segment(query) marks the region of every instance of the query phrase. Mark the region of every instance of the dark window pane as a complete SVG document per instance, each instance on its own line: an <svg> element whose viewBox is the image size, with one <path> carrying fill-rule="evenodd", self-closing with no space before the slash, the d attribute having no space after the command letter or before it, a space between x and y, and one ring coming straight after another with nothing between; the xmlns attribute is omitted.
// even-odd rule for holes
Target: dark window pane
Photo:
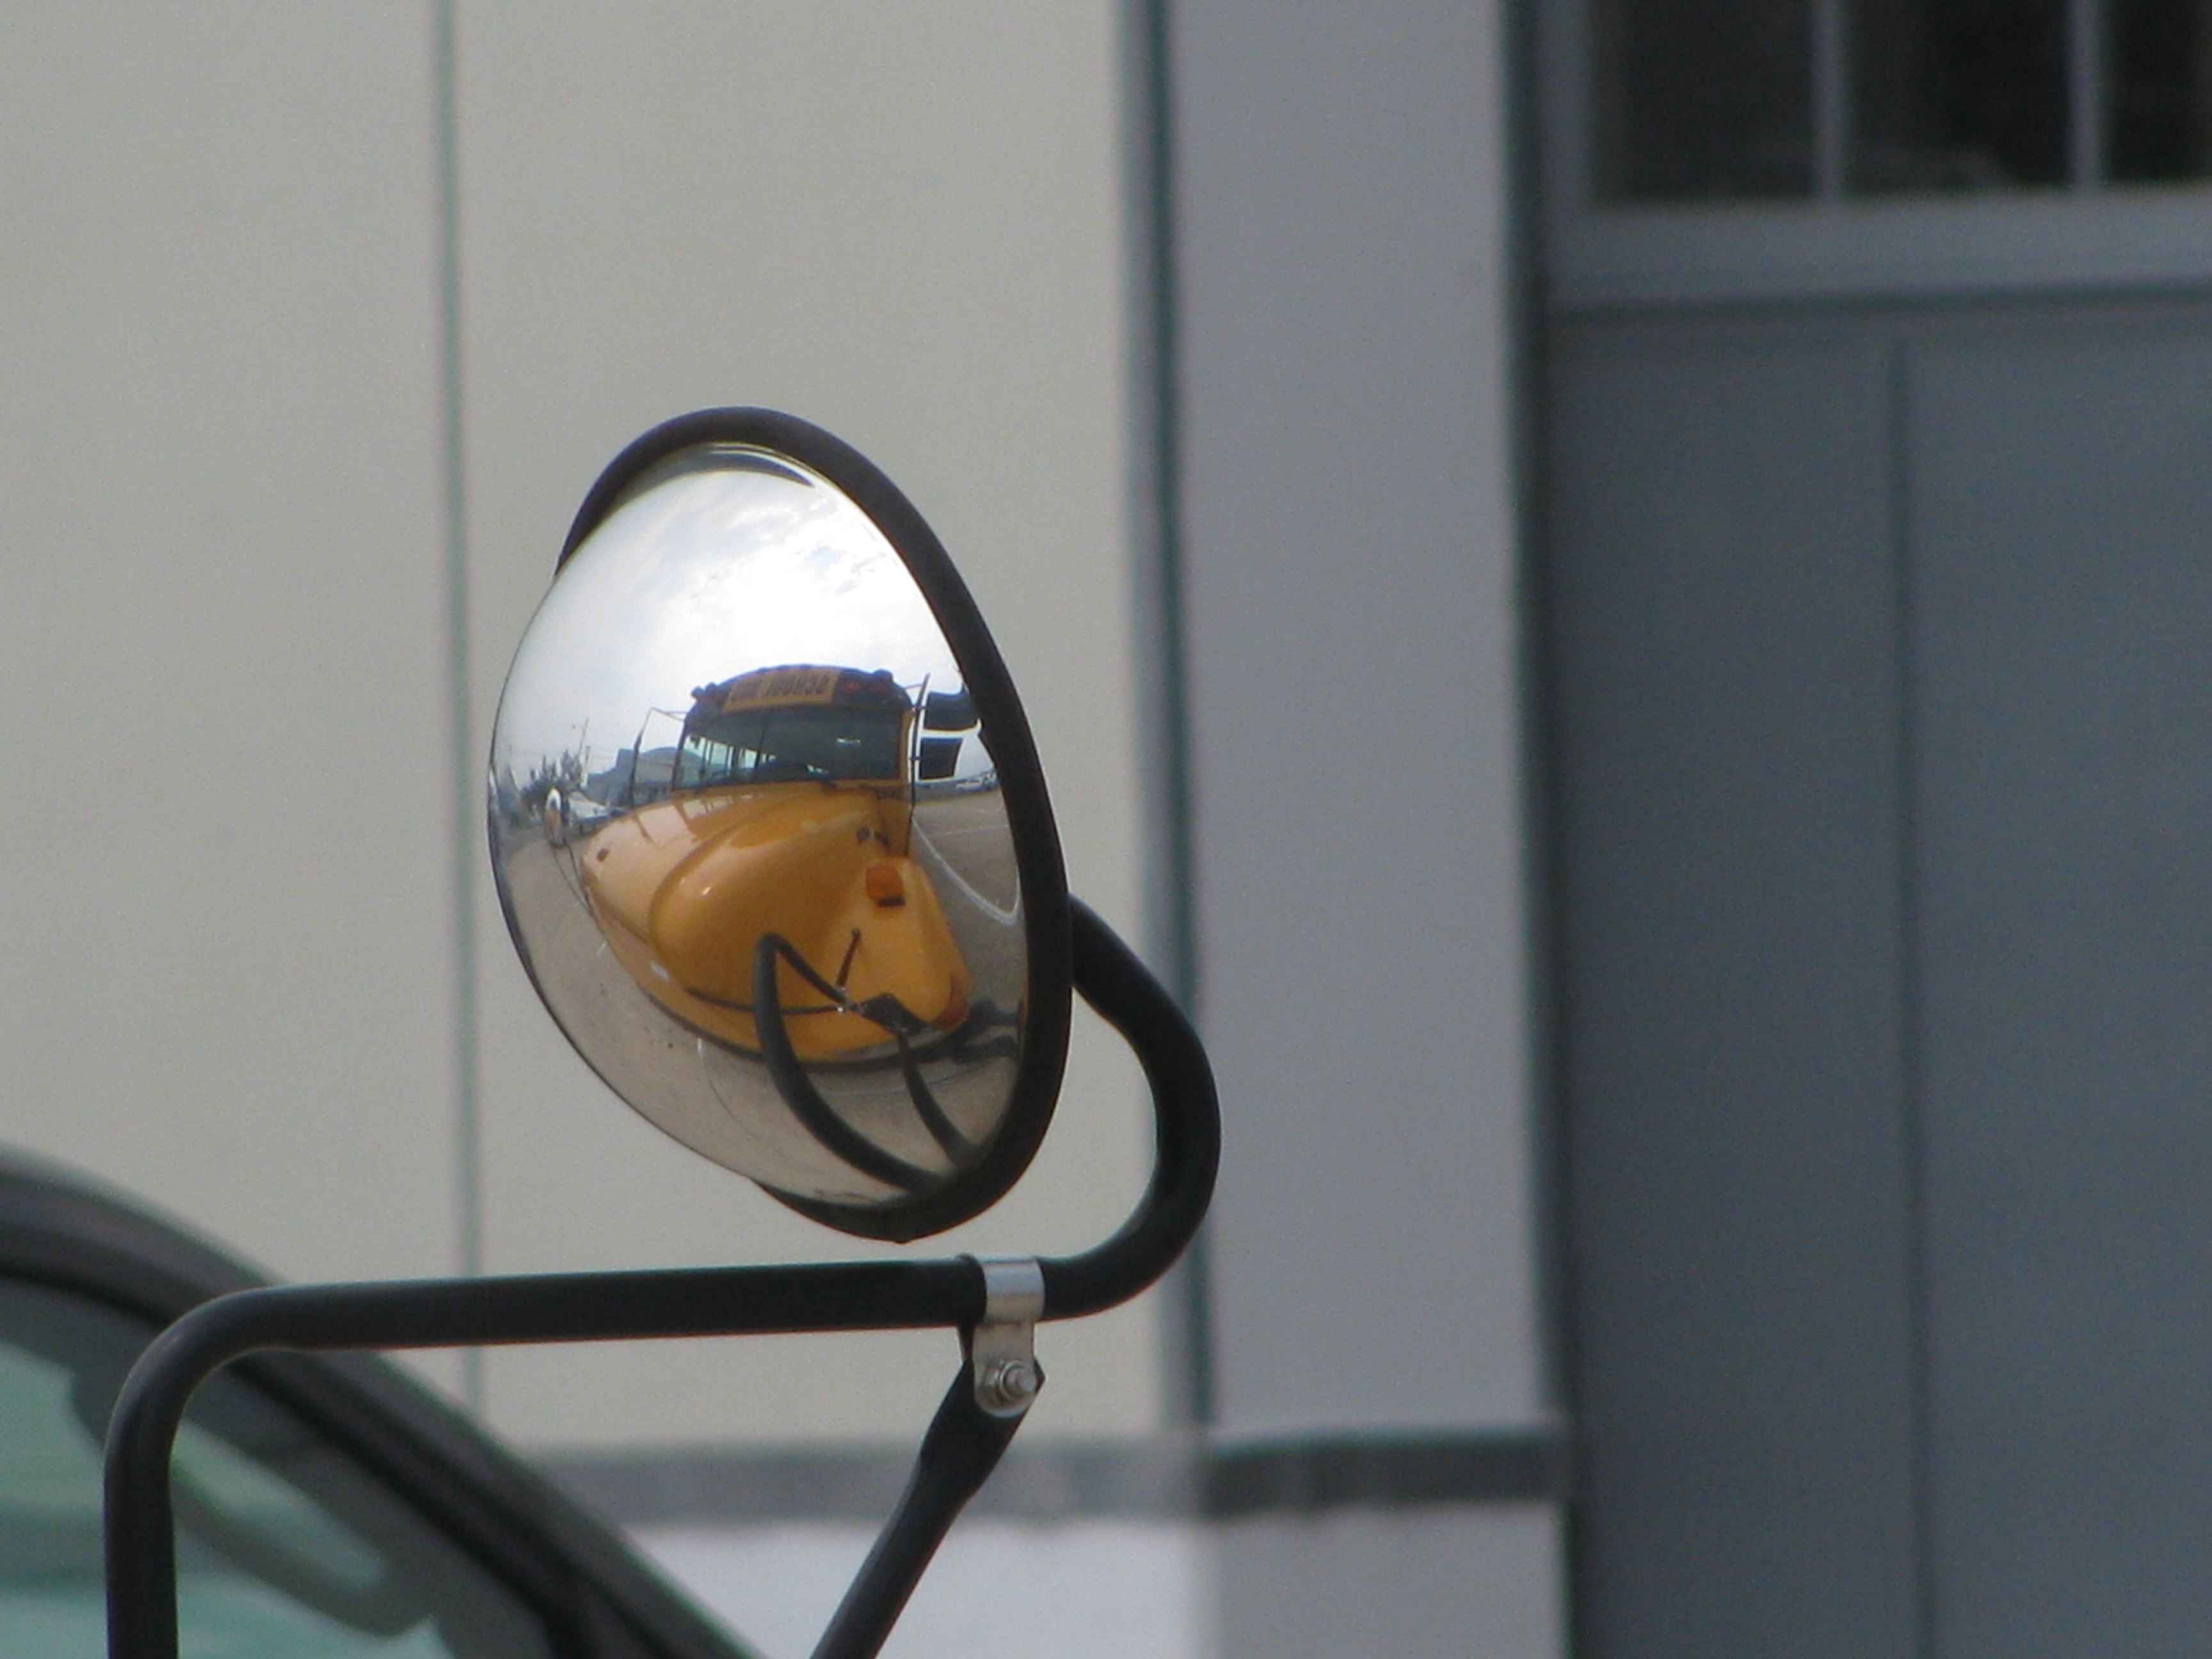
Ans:
<svg viewBox="0 0 2212 1659"><path fill-rule="evenodd" d="M196 1393L173 1465L181 1648L185 1655L246 1659L553 1659L544 1626L503 1583L335 1446L234 1373L224 1373ZM7 1659L94 1659L106 1651L101 1525L101 1433L124 1375L154 1331L133 1319L58 1290L0 1283L0 1653Z"/></svg>
<svg viewBox="0 0 2212 1659"><path fill-rule="evenodd" d="M2063 0L1862 0L1853 16L1853 186L1866 191L1979 190L2066 183L2069 176L2066 34Z"/></svg>
<svg viewBox="0 0 2212 1659"><path fill-rule="evenodd" d="M1595 0L1595 177L1599 197L1613 200L1686 200L1808 195L1813 181L1809 0Z"/></svg>
<svg viewBox="0 0 2212 1659"><path fill-rule="evenodd" d="M2212 35L2203 0L2106 0L2107 172L2119 181L2157 181L2199 178L2212 174Z"/></svg>

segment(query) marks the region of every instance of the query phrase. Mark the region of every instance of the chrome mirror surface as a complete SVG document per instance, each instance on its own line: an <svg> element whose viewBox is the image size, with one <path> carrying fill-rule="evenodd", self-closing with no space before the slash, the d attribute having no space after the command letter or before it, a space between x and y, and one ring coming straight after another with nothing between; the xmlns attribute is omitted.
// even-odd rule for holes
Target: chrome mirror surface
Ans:
<svg viewBox="0 0 2212 1659"><path fill-rule="evenodd" d="M1029 1160L1056 1091L1066 1026L1064 947L1034 925L1037 885L1066 931L1057 850L1026 730L971 605L920 520L873 468L813 428L753 411L711 411L634 445L593 494L566 560L518 649L501 702L489 763L489 836L498 890L517 949L556 1021L602 1079L644 1117L684 1145L830 1224L874 1237L913 1237L965 1218L995 1199ZM1000 766L1010 741L1019 771L1014 810Z"/></svg>

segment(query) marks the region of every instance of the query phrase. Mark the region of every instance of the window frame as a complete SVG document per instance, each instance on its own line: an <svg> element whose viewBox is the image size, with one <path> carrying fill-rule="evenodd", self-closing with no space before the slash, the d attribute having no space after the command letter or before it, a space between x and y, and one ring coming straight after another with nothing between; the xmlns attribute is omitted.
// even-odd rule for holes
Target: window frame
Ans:
<svg viewBox="0 0 2212 1659"><path fill-rule="evenodd" d="M1843 195L1842 0L1814 0L1816 195L1812 199L1632 204L1598 200L1594 185L1590 23L1588 0L1534 0L1544 277L1550 303L1571 310L1832 298L1881 298L2193 286L2212 282L2212 181L2118 185L2095 180L2094 146L2077 146L2073 185L2003 192L1856 197ZM2094 64L2076 70L2075 120L2083 120L2080 88Z"/></svg>

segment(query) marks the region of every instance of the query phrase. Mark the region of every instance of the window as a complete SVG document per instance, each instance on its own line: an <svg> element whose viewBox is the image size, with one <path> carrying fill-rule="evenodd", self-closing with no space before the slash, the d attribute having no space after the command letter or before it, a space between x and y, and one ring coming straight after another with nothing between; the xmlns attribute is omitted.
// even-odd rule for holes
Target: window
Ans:
<svg viewBox="0 0 2212 1659"><path fill-rule="evenodd" d="M901 742L907 711L903 706L872 707L842 704L802 704L747 708L727 714L693 716L683 735L674 781L678 789L790 781L896 781L902 777Z"/></svg>
<svg viewBox="0 0 2212 1659"><path fill-rule="evenodd" d="M1614 203L1830 200L1922 193L2063 190L2203 179L2212 168L2212 0L1593 0L1589 22L1591 185L1595 200Z"/></svg>
<svg viewBox="0 0 2212 1659"><path fill-rule="evenodd" d="M225 1374L198 1390L177 1449L174 1479L183 1651L247 1659L552 1659L545 1629L505 1585L311 1428L239 1379ZM101 1546L100 1444L108 1411L122 1377L152 1333L149 1328L90 1302L41 1286L0 1283L0 1649L11 1659L98 1659L106 1652Z"/></svg>

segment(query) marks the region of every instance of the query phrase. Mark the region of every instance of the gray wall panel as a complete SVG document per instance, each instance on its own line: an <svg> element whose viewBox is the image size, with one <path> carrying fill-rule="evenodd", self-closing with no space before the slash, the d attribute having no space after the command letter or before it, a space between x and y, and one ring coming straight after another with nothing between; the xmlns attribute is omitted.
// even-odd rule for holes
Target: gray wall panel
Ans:
<svg viewBox="0 0 2212 1659"><path fill-rule="evenodd" d="M1911 453L1925 932L1927 1146L1938 1650L1948 1659L2042 1655L2160 1655L2212 1650L2203 1561L2212 1538L2212 1239L2204 1194L2212 1189L2212 333L2202 312L2140 319L2033 319L1955 333L1915 355Z"/></svg>
<svg viewBox="0 0 2212 1659"><path fill-rule="evenodd" d="M1583 1455L1579 1623L1589 1652L1608 1656L1765 1653L1869 1659L1914 1651L1913 1452L1899 867L1897 597L1891 540L1889 371L1878 342L1852 330L1780 331L1661 325L1564 328L1554 340L1552 610L1573 1310L1573 1401Z"/></svg>
<svg viewBox="0 0 2212 1659"><path fill-rule="evenodd" d="M1196 998L1221 1086L1226 1145L1209 1226L1216 1430L1301 1444L1538 1430L1547 1422L1533 1221L1516 575L1500 9L1486 0L1203 0L1165 5L1172 99L1182 575L1194 821ZM1557 1510L1435 1505L1238 1522L1218 1551L1219 1653L1285 1658L1559 1652Z"/></svg>

